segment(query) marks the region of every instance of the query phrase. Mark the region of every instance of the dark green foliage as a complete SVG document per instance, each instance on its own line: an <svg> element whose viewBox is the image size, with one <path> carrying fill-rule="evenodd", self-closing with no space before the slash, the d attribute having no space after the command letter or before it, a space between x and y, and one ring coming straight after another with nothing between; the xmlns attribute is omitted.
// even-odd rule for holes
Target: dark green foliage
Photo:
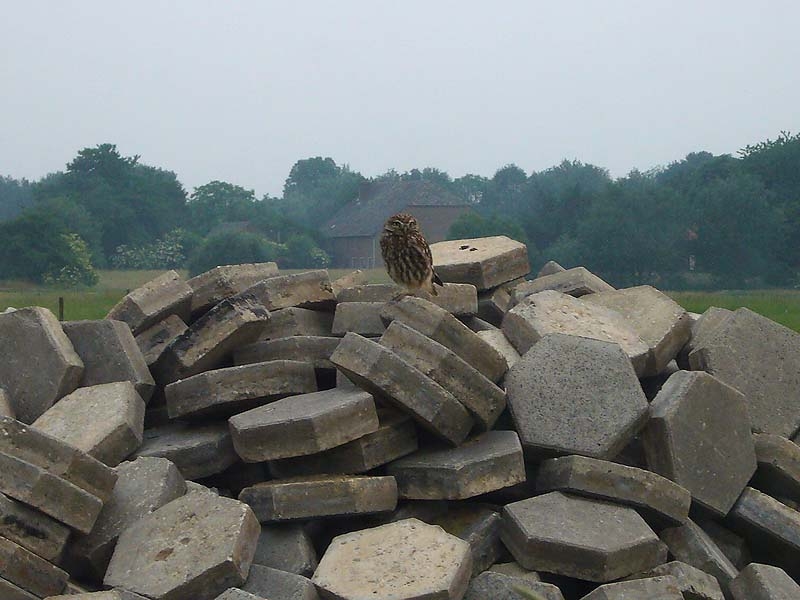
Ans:
<svg viewBox="0 0 800 600"><path fill-rule="evenodd" d="M232 232L230 233L221 233L210 236L198 247L190 258L187 266L191 276L199 274L217 266L244 263L268 262L276 260L283 249L280 245L270 242L260 235L246 232Z"/></svg>
<svg viewBox="0 0 800 600"><path fill-rule="evenodd" d="M18 180L11 177L0 177L0 221L5 221L16 217L31 204L33 200L32 187L30 182L24 179Z"/></svg>
<svg viewBox="0 0 800 600"><path fill-rule="evenodd" d="M286 251L285 256L280 262L280 267L291 268L326 268L330 263L330 258L327 253L320 248L311 236L302 234L289 237L286 243Z"/></svg>
<svg viewBox="0 0 800 600"><path fill-rule="evenodd" d="M280 210L293 220L314 230L327 220L340 208L358 196L358 189L364 178L358 173L351 171L346 165L340 167L330 158L315 157L297 161L292 168L284 186L283 199L276 203Z"/></svg>

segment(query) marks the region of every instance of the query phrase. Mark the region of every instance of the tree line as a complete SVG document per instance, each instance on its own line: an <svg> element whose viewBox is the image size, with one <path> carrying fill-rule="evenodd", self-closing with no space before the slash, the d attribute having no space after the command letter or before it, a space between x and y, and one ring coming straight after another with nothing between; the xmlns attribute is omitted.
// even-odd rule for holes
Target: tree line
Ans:
<svg viewBox="0 0 800 600"><path fill-rule="evenodd" d="M457 178L431 166L400 173L392 170L375 178L383 181L426 179L459 196L474 209L453 223L450 239L505 234L527 243L534 268L551 258L566 266L584 265L617 286L651 283L667 289L799 285L800 276L800 135L781 133L777 138L746 146L735 156L696 152L666 166L613 179L605 168L573 160L532 174L513 164L500 167L491 178L470 174ZM297 161L288 174L281 197L256 197L254 192L229 182L211 181L187 193L174 172L142 163L139 156L123 157L112 143L83 149L62 170L34 182L0 177L0 279L21 279L63 285L93 285L97 268L143 269L188 268L193 274L219 264L274 260L286 268L326 267L330 260L318 228L339 208L356 197L365 176L329 158L315 157Z"/></svg>

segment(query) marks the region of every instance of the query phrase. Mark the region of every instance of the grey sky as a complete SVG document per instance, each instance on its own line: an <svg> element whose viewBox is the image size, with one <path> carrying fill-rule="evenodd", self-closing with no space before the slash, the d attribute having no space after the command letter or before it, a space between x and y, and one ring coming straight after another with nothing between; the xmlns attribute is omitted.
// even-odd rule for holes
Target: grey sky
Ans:
<svg viewBox="0 0 800 600"><path fill-rule="evenodd" d="M175 171L188 190L217 178L277 196L294 161L311 156L328 156L370 177L388 170L436 166L456 177L470 172L490 176L501 166L513 161L530 173L571 157L609 168L614 176L671 162L694 150L734 153L745 144L799 129L800 78L798 74L800 2L794 1L487 1L409 1L349 0L309 2L161 0L137 2L0 0L0 174L34 179L64 167L80 148L104 142L116 143L123 155L140 154L143 162Z"/></svg>

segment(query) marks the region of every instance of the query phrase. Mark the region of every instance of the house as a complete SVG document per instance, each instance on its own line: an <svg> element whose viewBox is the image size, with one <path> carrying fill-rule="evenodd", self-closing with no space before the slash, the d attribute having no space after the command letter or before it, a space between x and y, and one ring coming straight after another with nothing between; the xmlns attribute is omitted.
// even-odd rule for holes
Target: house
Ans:
<svg viewBox="0 0 800 600"><path fill-rule="evenodd" d="M332 259L331 267L344 268L370 268L383 266L379 242L384 223L392 215L404 211L415 216L426 239L431 243L444 240L452 223L461 215L472 210L461 198L432 182L423 180L375 181L363 183L357 198L343 207L319 229L328 240L328 250Z"/></svg>

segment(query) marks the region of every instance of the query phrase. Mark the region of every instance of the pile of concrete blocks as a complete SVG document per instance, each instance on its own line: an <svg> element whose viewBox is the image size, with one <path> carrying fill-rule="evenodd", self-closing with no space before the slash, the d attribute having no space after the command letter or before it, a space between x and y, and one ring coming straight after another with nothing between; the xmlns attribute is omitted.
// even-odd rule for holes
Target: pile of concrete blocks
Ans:
<svg viewBox="0 0 800 600"><path fill-rule="evenodd" d="M433 244L434 264L445 285L437 295L408 295L394 284L369 284L359 271L333 281L325 269L285 274L274 263L222 266L186 281L172 270L131 292L102 320L59 323L47 309L33 307L0 314L0 581L0 599L171 600L423 599L514 600L800 600L800 335L745 309L691 314L649 285L617 290L582 266L566 270L552 261L533 276L524 244L500 236Z"/></svg>

